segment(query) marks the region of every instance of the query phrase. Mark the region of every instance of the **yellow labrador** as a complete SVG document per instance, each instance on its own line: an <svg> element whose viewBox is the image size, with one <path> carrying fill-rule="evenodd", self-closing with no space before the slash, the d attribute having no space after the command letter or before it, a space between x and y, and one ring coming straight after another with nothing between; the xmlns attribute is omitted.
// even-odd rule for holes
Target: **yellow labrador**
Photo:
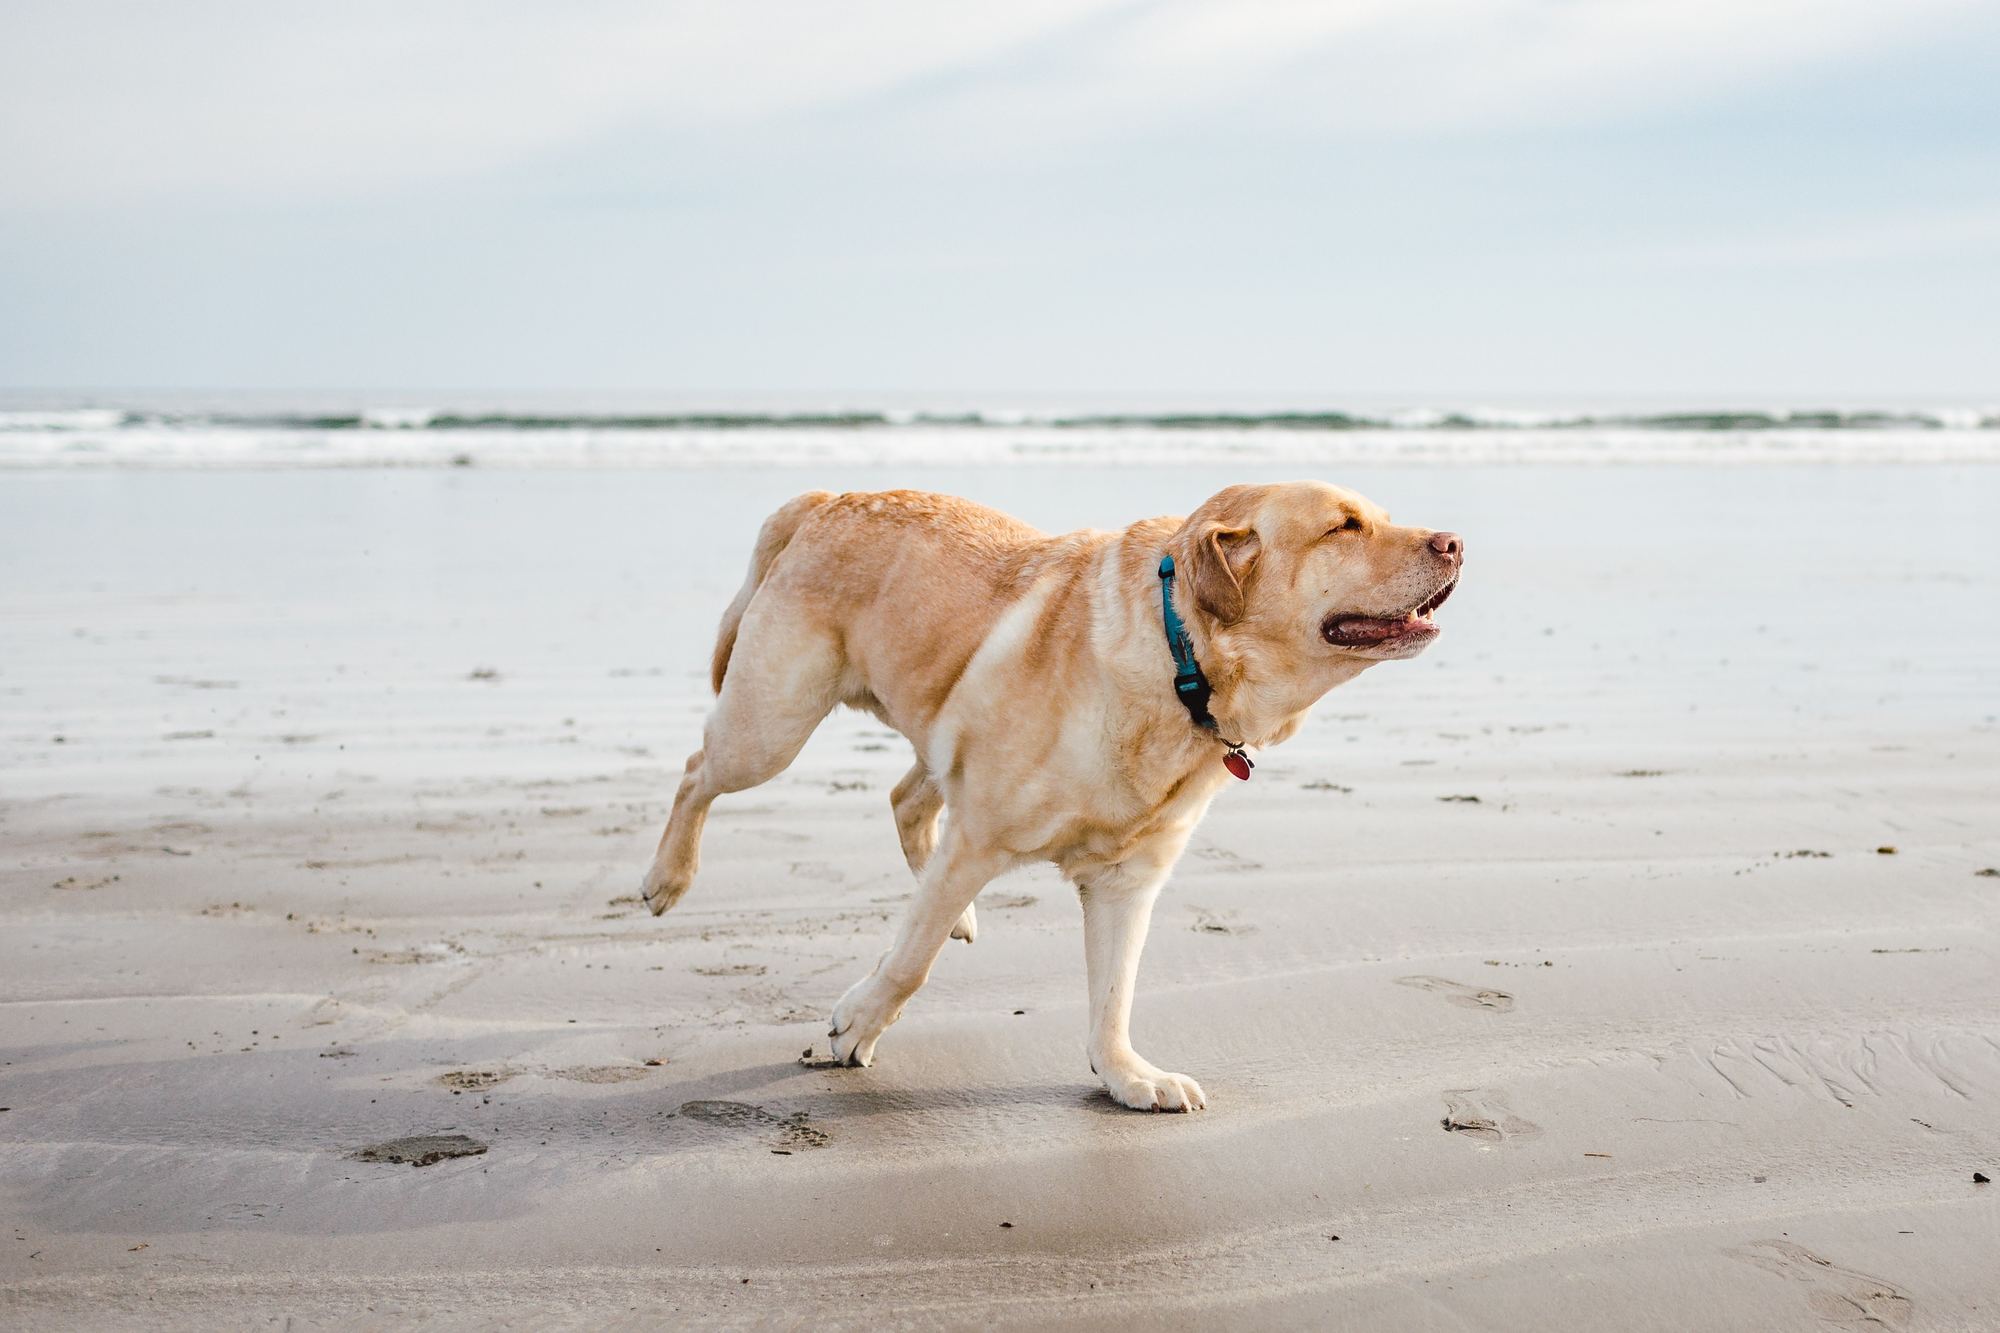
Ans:
<svg viewBox="0 0 2000 1333"><path fill-rule="evenodd" d="M925 981L947 937L974 939L976 894L1000 873L1030 860L1052 861L1079 889L1091 1006L1089 1060L1117 1102L1136 1109L1193 1110L1205 1105L1198 1083L1142 1059L1128 1041L1134 986L1154 900L1217 789L1250 768L1243 749L1287 740L1321 696L1379 661L1416 656L1439 634L1430 616L1456 585L1464 552L1457 535L1396 524L1361 495L1321 482L1231 486L1188 515L1054 537L962 498L908 491L800 495L762 526L745 583L723 617L711 667L718 699L687 767L643 891L653 913L671 908L693 883L706 813L717 796L763 784L784 770L835 704L867 710L911 740L918 758L891 796L903 850L921 884L891 949L833 1008L833 1056L850 1065L871 1064L878 1040Z"/></svg>

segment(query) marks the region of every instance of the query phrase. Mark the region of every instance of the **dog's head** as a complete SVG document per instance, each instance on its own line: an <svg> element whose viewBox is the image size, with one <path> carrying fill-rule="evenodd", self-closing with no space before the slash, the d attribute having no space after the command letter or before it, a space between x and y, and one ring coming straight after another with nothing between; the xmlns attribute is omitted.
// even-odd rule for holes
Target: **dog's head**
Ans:
<svg viewBox="0 0 2000 1333"><path fill-rule="evenodd" d="M1205 632L1265 687L1292 685L1317 693L1374 661L1415 657L1441 633L1432 615L1457 586L1465 545L1455 533L1394 524L1382 509L1356 493L1329 484L1309 482L1230 486L1194 511L1169 545Z"/></svg>

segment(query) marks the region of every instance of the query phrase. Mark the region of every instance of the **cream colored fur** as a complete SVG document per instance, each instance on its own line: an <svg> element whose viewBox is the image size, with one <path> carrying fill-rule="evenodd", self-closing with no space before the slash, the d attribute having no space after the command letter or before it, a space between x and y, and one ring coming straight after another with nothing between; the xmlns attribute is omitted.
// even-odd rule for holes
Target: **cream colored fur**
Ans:
<svg viewBox="0 0 2000 1333"><path fill-rule="evenodd" d="M854 1066L871 1064L880 1038L921 986L948 937L974 939L976 894L997 875L1026 862L1051 861L1076 887L1082 902L1090 1003L1089 1061L1116 1101L1137 1109L1198 1110L1206 1100L1195 1079L1154 1066L1131 1048L1128 1029L1139 962L1154 901L1215 792L1228 781L1218 734L1196 729L1171 689L1174 669L1162 626L1157 566L1164 553L1177 559L1176 603L1212 684L1219 736L1254 747L1289 738L1316 699L1381 659L1419 652L1433 632L1426 627L1389 646L1337 647L1325 630L1338 616L1403 617L1456 579L1463 550L1451 535L1398 525L1359 495L1319 482L1229 487L1185 518L1151 518L1123 529L1050 536L964 499L914 492L805 494L778 510L760 532L748 577L721 624L713 667L718 699L687 767L643 891L654 913L674 906L694 881L705 814L716 797L764 783L784 770L825 715L840 703L870 712L911 740L917 760L891 797L904 855L921 885L889 951L833 1008L833 1056Z"/></svg>

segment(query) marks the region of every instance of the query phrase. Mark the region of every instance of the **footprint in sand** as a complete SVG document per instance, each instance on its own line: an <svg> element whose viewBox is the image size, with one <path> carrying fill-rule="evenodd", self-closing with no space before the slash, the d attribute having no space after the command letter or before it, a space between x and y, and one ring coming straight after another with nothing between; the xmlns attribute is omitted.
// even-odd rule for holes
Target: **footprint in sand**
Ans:
<svg viewBox="0 0 2000 1333"><path fill-rule="evenodd" d="M1907 1326L1915 1309L1913 1300L1895 1285L1875 1277L1845 1269L1789 1240L1769 1239L1722 1251L1729 1257L1748 1263L1778 1276L1802 1284L1808 1309L1828 1323L1901 1329Z"/></svg>
<svg viewBox="0 0 2000 1333"><path fill-rule="evenodd" d="M1216 913L1204 908L1193 908L1195 916L1191 929L1199 933L1238 935L1252 933L1255 927L1242 924L1235 920L1235 913Z"/></svg>
<svg viewBox="0 0 2000 1333"><path fill-rule="evenodd" d="M647 1067L632 1065L608 1065L604 1066L572 1067L546 1071L546 1077L588 1084L611 1084L641 1080L650 1076L650 1071Z"/></svg>
<svg viewBox="0 0 2000 1333"><path fill-rule="evenodd" d="M439 1085L457 1091L473 1091L491 1088L507 1081L515 1076L516 1070L503 1066L487 1069L466 1069L449 1071L438 1076L435 1081Z"/></svg>
<svg viewBox="0 0 2000 1333"><path fill-rule="evenodd" d="M759 1106L732 1101L702 1100L683 1103L677 1108L676 1116L729 1131L772 1135L774 1151L783 1152L824 1147L833 1142L830 1135L807 1124L807 1114L802 1111L780 1116Z"/></svg>
<svg viewBox="0 0 2000 1333"><path fill-rule="evenodd" d="M1261 864L1242 855L1234 850L1219 845L1194 848L1190 855L1216 864L1226 870L1236 872L1248 872L1262 869Z"/></svg>
<svg viewBox="0 0 2000 1333"><path fill-rule="evenodd" d="M1516 1115L1508 1105L1504 1094L1486 1088L1445 1091L1446 1114L1441 1123L1445 1131L1488 1142L1499 1142L1536 1137L1541 1133L1540 1127Z"/></svg>
<svg viewBox="0 0 2000 1333"><path fill-rule="evenodd" d="M1435 976L1417 975L1397 978L1396 984L1438 993L1450 1002L1465 1007L1507 1012L1513 1007L1514 997L1511 993L1489 988L1478 988Z"/></svg>

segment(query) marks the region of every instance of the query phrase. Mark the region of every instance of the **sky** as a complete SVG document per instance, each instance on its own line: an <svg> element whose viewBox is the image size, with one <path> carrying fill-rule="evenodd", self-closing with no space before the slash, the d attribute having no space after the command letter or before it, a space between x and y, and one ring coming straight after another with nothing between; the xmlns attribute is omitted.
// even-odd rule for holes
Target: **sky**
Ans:
<svg viewBox="0 0 2000 1333"><path fill-rule="evenodd" d="M0 7L0 385L19 388L626 390L678 395L1091 394L1316 402L1647 399L1852 405L2000 400L2000 5L1953 0L1027 0L967 5L925 0L509 3L11 0Z"/></svg>

